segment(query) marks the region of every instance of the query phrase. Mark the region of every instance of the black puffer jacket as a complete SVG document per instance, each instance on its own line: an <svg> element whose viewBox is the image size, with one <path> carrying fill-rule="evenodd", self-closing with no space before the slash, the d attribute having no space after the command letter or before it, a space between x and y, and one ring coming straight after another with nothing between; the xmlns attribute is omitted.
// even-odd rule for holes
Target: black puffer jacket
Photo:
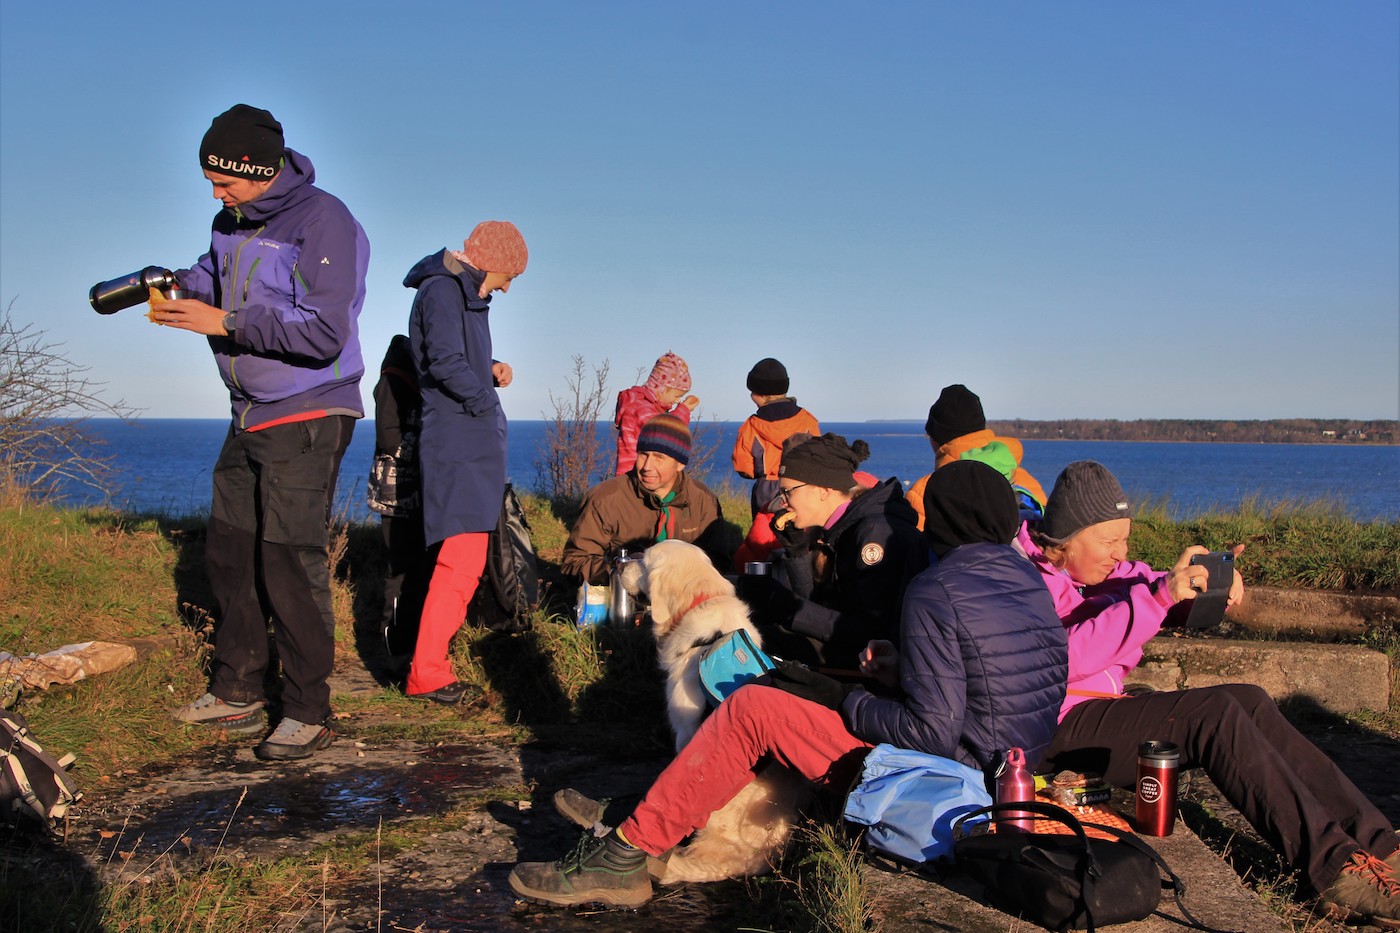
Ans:
<svg viewBox="0 0 1400 933"><path fill-rule="evenodd" d="M916 524L916 515L903 496L902 483L892 477L854 498L836 524L820 536L834 563L830 573L817 583L812 580L812 555L806 554L781 561L794 595L800 598L786 628L827 644L826 658L842 658L842 666L855 667L855 655L872 639L896 639L902 598L908 582L928 565L928 548Z"/></svg>
<svg viewBox="0 0 1400 933"><path fill-rule="evenodd" d="M1048 591L1031 564L1008 544L974 543L956 547L912 582L905 593L900 644L900 699L883 698L855 689L846 699L842 710L853 733L868 742L890 744L951 758L982 769L1009 747L1022 747L1030 763L1037 763L1050 742L1064 695L1068 666L1067 640Z"/></svg>

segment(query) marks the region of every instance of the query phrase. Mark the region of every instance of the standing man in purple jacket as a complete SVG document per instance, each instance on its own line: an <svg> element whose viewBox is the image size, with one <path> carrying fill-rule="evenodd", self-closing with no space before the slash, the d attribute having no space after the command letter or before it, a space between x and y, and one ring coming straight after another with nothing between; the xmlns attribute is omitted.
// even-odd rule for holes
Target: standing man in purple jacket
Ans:
<svg viewBox="0 0 1400 933"><path fill-rule="evenodd" d="M315 187L311 160L284 145L282 127L269 112L240 103L214 119L199 148L200 165L223 208L213 220L210 250L177 276L187 297L153 304L154 322L206 335L232 401L232 423L213 471L213 495L206 546L207 571L220 610L209 691L173 714L181 721L249 735L264 731L264 681L269 662L267 623L270 617L283 674L280 724L253 751L264 760L302 759L332 744L328 678L332 668L334 623L327 552L329 515L339 465L351 438L354 420L365 415L358 385L364 370L356 324L364 299L369 246L363 230L340 200Z"/></svg>

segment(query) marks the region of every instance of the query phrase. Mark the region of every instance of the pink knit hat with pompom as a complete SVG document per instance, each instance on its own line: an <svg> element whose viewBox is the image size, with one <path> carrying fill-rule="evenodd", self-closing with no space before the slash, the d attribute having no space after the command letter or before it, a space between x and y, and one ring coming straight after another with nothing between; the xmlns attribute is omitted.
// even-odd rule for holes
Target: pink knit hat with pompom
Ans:
<svg viewBox="0 0 1400 933"><path fill-rule="evenodd" d="M684 393L691 389L691 380L687 364L682 358L668 350L654 365L645 383L645 387L656 393L667 387Z"/></svg>

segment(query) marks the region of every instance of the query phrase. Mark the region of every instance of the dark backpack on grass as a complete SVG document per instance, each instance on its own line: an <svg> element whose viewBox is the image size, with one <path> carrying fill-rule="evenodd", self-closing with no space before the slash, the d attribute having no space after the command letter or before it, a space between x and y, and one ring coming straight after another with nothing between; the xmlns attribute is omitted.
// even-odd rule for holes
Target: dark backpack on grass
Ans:
<svg viewBox="0 0 1400 933"><path fill-rule="evenodd" d="M11 825L36 825L52 831L55 821L62 820L69 806L82 796L66 770L76 757L72 753L56 759L32 737L23 715L11 710L0 710L0 819Z"/></svg>
<svg viewBox="0 0 1400 933"><path fill-rule="evenodd" d="M506 484L501 512L497 526L490 534L483 582L490 584L479 586L473 603L489 628L496 632L514 633L530 630L532 612L538 607L540 599L539 573L528 521L511 484Z"/></svg>

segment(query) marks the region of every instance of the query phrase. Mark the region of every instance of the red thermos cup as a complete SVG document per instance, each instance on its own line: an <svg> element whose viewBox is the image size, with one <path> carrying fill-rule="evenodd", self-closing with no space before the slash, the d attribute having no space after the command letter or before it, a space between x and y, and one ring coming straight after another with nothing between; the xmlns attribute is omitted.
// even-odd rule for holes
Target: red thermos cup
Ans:
<svg viewBox="0 0 1400 933"><path fill-rule="evenodd" d="M1161 837L1171 834L1175 820L1179 750L1174 743L1163 741L1149 741L1140 744L1138 760L1135 815L1136 829L1142 834Z"/></svg>
<svg viewBox="0 0 1400 933"><path fill-rule="evenodd" d="M995 780L995 803L1000 804L1012 804L1035 800L1035 787L1033 778L1025 767L1026 760L1022 748L1014 747L1007 751L1004 763ZM1000 830L1033 833L1035 814L1027 811L1013 811L1003 815L1009 818L998 822Z"/></svg>

